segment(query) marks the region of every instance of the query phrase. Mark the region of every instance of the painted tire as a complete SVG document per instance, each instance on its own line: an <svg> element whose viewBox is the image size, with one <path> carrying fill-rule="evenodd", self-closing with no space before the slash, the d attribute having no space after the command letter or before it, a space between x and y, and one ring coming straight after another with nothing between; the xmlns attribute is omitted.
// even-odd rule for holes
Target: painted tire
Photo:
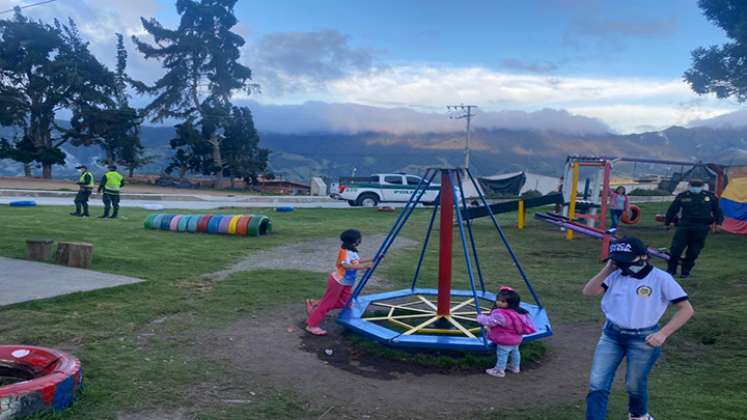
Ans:
<svg viewBox="0 0 747 420"><path fill-rule="evenodd" d="M277 207L276 210L275 208L276 212L293 212L294 210L294 208L289 206L284 206L282 207Z"/></svg>
<svg viewBox="0 0 747 420"><path fill-rule="evenodd" d="M176 216L174 215L164 215L164 216L161 220L160 229L163 230L168 231L170 227L171 220Z"/></svg>
<svg viewBox="0 0 747 420"><path fill-rule="evenodd" d="M623 224L632 225L636 224L640 221L641 217L641 211L639 207L635 205L630 205L630 212L631 214L629 218L624 212L620 220Z"/></svg>
<svg viewBox="0 0 747 420"><path fill-rule="evenodd" d="M200 233L207 233L208 231L208 223L209 223L212 216L213 215L205 215L200 217L197 223L197 229L196 231Z"/></svg>
<svg viewBox="0 0 747 420"><path fill-rule="evenodd" d="M150 229L151 229L155 230L160 229L161 222L163 218L164 215L160 214L159 214L155 216L151 222L151 224Z"/></svg>
<svg viewBox="0 0 747 420"><path fill-rule="evenodd" d="M26 200L22 200L20 201L13 201L9 203L10 208L11 207L32 207L36 206L36 202L34 201Z"/></svg>
<svg viewBox="0 0 747 420"><path fill-rule="evenodd" d="M241 236L247 236L248 232L248 226L250 222L251 218L251 216L241 216L238 221L237 223L236 230L236 235Z"/></svg>
<svg viewBox="0 0 747 420"><path fill-rule="evenodd" d="M191 215L183 215L180 219L177 225L177 231L180 232L186 232L188 223L191 218Z"/></svg>
<svg viewBox="0 0 747 420"><path fill-rule="evenodd" d="M32 346L20 346L0 345L0 364L16 367L28 375L32 379L0 387L0 418L19 418L47 412L63 410L71 406L83 386L83 376L79 360L69 354L55 350Z"/></svg>
<svg viewBox="0 0 747 420"><path fill-rule="evenodd" d="M227 234L229 225L233 216L228 215L223 217L222 218L219 225L218 233L223 234Z"/></svg>
<svg viewBox="0 0 747 420"><path fill-rule="evenodd" d="M173 232L177 231L178 224L180 220L181 220L183 216L181 215L175 215L171 220L169 226L169 230Z"/></svg>
<svg viewBox="0 0 747 420"><path fill-rule="evenodd" d="M248 231L248 236L262 236L268 234L272 232L272 226L270 221L267 217L260 215L253 215L249 224Z"/></svg>
<svg viewBox="0 0 747 420"><path fill-rule="evenodd" d="M219 233L219 227L222 217L223 216L217 215L213 215L210 220L208 224L208 228L207 232L215 234L215 233Z"/></svg>
<svg viewBox="0 0 747 420"><path fill-rule="evenodd" d="M196 233L197 231L197 225L201 217L201 215L191 215L189 219L187 226L187 230L185 231L192 233Z"/></svg>
<svg viewBox="0 0 747 420"><path fill-rule="evenodd" d="M231 235L236 235L237 233L237 224L240 219L243 216L237 215L232 217L231 218L228 227L227 233Z"/></svg>
<svg viewBox="0 0 747 420"><path fill-rule="evenodd" d="M147 229L152 229L153 224L154 220L158 215L156 214L151 214L145 219L144 224L144 228Z"/></svg>

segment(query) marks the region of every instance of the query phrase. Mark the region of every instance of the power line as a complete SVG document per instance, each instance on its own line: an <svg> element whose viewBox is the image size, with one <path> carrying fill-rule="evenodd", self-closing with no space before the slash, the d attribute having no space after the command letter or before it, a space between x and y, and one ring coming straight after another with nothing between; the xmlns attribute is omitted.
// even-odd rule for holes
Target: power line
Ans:
<svg viewBox="0 0 747 420"><path fill-rule="evenodd" d="M475 105L467 105L461 104L459 105L448 105L446 110L453 111L458 111L463 113L460 115L454 116L449 118L456 119L467 119L465 152L465 168L469 170L470 158L470 141L471 123L471 119L474 115L471 111L479 107Z"/></svg>
<svg viewBox="0 0 747 420"><path fill-rule="evenodd" d="M20 9L24 9L40 5L51 3L58 0L44 0L46 1L42 1L22 6L15 6ZM0 14L10 13L14 11L16 7L9 9L1 11L0 10Z"/></svg>

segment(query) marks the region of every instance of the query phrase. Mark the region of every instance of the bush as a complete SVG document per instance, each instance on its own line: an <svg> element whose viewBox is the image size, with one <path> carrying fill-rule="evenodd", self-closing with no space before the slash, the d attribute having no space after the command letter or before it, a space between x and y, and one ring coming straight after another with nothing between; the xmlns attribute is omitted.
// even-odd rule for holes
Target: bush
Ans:
<svg viewBox="0 0 747 420"><path fill-rule="evenodd" d="M539 197L543 196L544 195L540 192L536 190L528 190L521 194L521 198L527 199Z"/></svg>

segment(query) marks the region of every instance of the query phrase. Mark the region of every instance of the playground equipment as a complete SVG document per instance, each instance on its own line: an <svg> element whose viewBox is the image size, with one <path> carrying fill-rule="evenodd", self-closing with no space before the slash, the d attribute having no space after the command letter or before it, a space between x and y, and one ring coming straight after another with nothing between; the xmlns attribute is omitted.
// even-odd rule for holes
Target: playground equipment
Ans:
<svg viewBox="0 0 747 420"><path fill-rule="evenodd" d="M243 236L263 236L272 232L272 224L269 218L263 215L184 215L162 214L150 214L143 223L146 229L196 233L216 233Z"/></svg>
<svg viewBox="0 0 747 420"><path fill-rule="evenodd" d="M569 156L566 160L564 173L563 196L565 205L561 215L568 220L564 224L571 220L575 225L561 226L566 228L566 239L572 240L575 232L602 239L600 258L606 260L610 241L615 237L606 230L607 211L609 207L610 187L610 175L615 163L624 162L688 166L693 167L689 172L680 174L676 182L685 181L688 177L699 176L697 172L712 176L715 191L718 196L725 183L723 167L715 164L705 164L701 162L689 162L619 157ZM597 169L592 179L587 179L585 191L586 201L578 201L579 192L578 187L581 168L593 168ZM632 215L621 218L621 222L625 224L635 224L641 219L641 210L636 206L630 205ZM588 229L579 229L575 220L585 218ZM538 216L538 220L553 224L551 218ZM580 205L589 209L587 213L576 212Z"/></svg>
<svg viewBox="0 0 747 420"><path fill-rule="evenodd" d="M601 239L611 241L619 239L615 234L582 224L560 215L549 213L535 213L535 218L541 221L551 224L598 239ZM669 260L669 254L663 251L649 247L648 250L648 254L665 260Z"/></svg>
<svg viewBox="0 0 747 420"><path fill-rule="evenodd" d="M522 230L525 226L526 214L526 209L548 205L562 203L564 198L561 193L557 192L537 197L527 198L520 198L515 200L505 201L487 206L469 207L463 213L462 218L470 220L488 216L492 213L493 214L505 213L517 211L517 227Z"/></svg>
<svg viewBox="0 0 747 420"><path fill-rule="evenodd" d="M9 385L0 386L0 419L6 419L26 417L47 412L63 410L71 406L83 386L83 377L79 360L71 355L56 350L32 346L0 345L0 385L9 381Z"/></svg>
<svg viewBox="0 0 747 420"><path fill-rule="evenodd" d="M495 217L471 173L464 169L444 169L430 168L421 180L375 255L373 267L367 270L353 292L350 301L336 321L346 328L357 332L372 339L391 346L467 350L486 350L490 345L484 330L476 321L477 315L488 311L495 301L495 294L486 290L470 219L463 217L467 205L462 188L455 187L462 185L462 173L474 185L502 242L536 304L521 303L522 307L529 312L538 331L524 337L524 342L550 336L552 332L547 314ZM360 295L373 274L437 175L440 175L440 193L433 210L410 288L406 289L366 295ZM418 288L417 284L436 217L440 207L438 289ZM454 220L455 216L466 267L466 276L471 290L452 290L452 259Z"/></svg>

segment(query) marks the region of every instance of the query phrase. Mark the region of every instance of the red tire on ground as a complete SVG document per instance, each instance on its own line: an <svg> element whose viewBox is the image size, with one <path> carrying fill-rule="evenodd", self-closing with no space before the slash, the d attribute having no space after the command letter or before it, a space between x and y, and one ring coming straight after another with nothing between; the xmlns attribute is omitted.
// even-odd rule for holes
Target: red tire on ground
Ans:
<svg viewBox="0 0 747 420"><path fill-rule="evenodd" d="M241 216L237 224L236 229L236 235L241 236L247 236L248 232L248 226L250 222L251 218L251 216L246 215L248 216Z"/></svg>
<svg viewBox="0 0 747 420"><path fill-rule="evenodd" d="M19 378L20 382L0 387L0 418L19 418L47 412L63 410L69 407L78 395L83 385L83 379L80 361L76 358L66 353L51 349L32 346L6 345L0 345L0 370L4 370Z"/></svg>
<svg viewBox="0 0 747 420"><path fill-rule="evenodd" d="M635 205L630 205L630 213L629 211L630 216L627 215L629 214L624 212L620 220L623 224L632 225L636 224L640 221L641 217L641 211L639 207Z"/></svg>
<svg viewBox="0 0 747 420"><path fill-rule="evenodd" d="M205 215L200 217L197 224L197 232L200 233L207 233L208 229L208 224L212 215L208 214L210 215Z"/></svg>

